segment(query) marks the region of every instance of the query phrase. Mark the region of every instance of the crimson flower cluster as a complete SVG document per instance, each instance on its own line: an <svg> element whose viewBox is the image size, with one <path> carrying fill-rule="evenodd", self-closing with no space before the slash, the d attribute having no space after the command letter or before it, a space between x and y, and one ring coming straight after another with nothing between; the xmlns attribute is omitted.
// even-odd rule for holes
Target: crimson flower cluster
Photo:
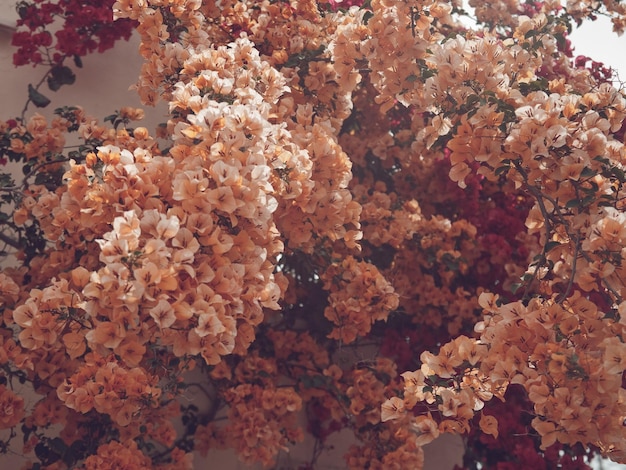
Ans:
<svg viewBox="0 0 626 470"><path fill-rule="evenodd" d="M58 0L54 1L34 0L18 2L17 8L20 18L17 23L18 31L13 35L12 44L18 48L13 57L13 61L16 66L31 64L35 65L40 64L53 65L60 64L68 57L79 58L93 52L103 52L113 47L116 41L122 38L129 39L135 23L130 20L113 21L112 6L115 0ZM54 34L49 31L50 26L59 20L63 22Z"/></svg>
<svg viewBox="0 0 626 470"><path fill-rule="evenodd" d="M605 66L603 62L596 61L589 57L582 55L578 55L575 59L574 63L576 67L581 68L585 68L589 70L591 74L598 82L603 83L607 83L611 82L614 72L614 70L610 67Z"/></svg>

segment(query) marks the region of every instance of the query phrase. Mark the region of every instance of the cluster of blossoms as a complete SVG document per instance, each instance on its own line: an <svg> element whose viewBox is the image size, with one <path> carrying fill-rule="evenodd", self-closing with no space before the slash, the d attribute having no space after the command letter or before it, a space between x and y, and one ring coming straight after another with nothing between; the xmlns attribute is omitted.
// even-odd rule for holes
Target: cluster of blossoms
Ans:
<svg viewBox="0 0 626 470"><path fill-rule="evenodd" d="M479 296L486 317L476 325L482 354L470 362L464 356L467 346L446 343L436 357L427 352L421 354L422 370L405 378L404 400L393 398L385 406L402 416L416 405L411 397L417 392L417 401L437 406L439 428L457 427L459 432L466 431L481 402L492 395L501 397L509 384L523 384L533 407L532 427L540 434L542 450L558 442L571 445L580 442L596 445L604 450L620 452L618 441L623 440L622 375L623 336L618 325L623 286L620 261L613 257L619 244L620 193L622 182L623 144L611 136L620 129L626 108L623 96L608 84L594 84L586 70L570 69L566 80L554 77L540 89L538 71L559 54L552 25L542 11L531 18L520 16L508 42L486 34L479 38L457 38L433 47L431 55L423 60L430 76L398 91L394 83L406 82L407 70L386 69L380 72L384 79L377 86L405 104L432 114L418 133L419 154L443 144L450 153L450 178L464 188L473 174L499 185L503 176L536 199L526 218L526 228L536 241L530 247L531 265L521 277L524 286L521 299L515 302ZM479 420L483 432L493 432L494 417ZM597 415L606 416L606 421L594 426ZM588 399L602 394L606 399ZM454 422L447 425L449 415Z"/></svg>
<svg viewBox="0 0 626 470"><path fill-rule="evenodd" d="M109 415L113 422L121 426L126 426L130 424L132 419L136 420L144 402L149 405L157 403L161 391L150 386L151 380L141 368L127 369L119 366L114 359L108 358L97 357L85 359L85 364L78 371L65 380L57 389L58 398L69 408L85 414L94 409L99 413Z"/></svg>
<svg viewBox="0 0 626 470"><path fill-rule="evenodd" d="M31 1L23 0L18 2L16 7L20 18L17 23L18 29L13 35L12 45L18 47L12 59L15 65L37 64L56 65L60 64L68 57L81 57L95 51L102 52L113 47L116 41L122 38L129 39L134 25L129 21L113 21L112 6L115 0L69 0L53 1L37 0ZM60 17L64 23L52 34L49 29Z"/></svg>
<svg viewBox="0 0 626 470"><path fill-rule="evenodd" d="M280 1L120 0L110 3L100 31L93 28L105 10L77 9L78 1L21 3L22 25L37 35L21 60L50 65L52 83L68 83L61 61L108 45L135 24L144 64L134 87L145 105L168 102L169 118L155 133L137 125L145 111L124 107L100 123L78 107L58 108L50 120L38 114L0 122L0 156L24 165L23 183L0 177L1 200L11 215L1 218L0 241L15 252L17 264L0 272L0 428L12 430L0 450L8 449L21 423L25 446L39 460L30 468L192 468L193 451L232 448L244 463L271 466L309 432L317 442L310 469L337 430L352 429L356 441L344 457L348 468L422 468L423 446L444 433L467 435L466 460L508 469L541 461L576 466L596 450L625 462L626 290L623 251L626 241L623 188L626 183L622 124L626 114L626 98L602 76L572 60L566 37L569 25L601 11L612 15L618 31L626 13L619 2L514 2L474 2L481 31L468 30L459 21L462 1ZM79 34L101 38L70 49L66 33L57 34L59 55L42 55L37 47L52 47L46 27L59 14ZM28 383L39 398L30 408L11 386ZM209 403L189 405L185 399L192 390L201 390ZM65 147L67 133L76 133L82 144L70 152ZM17 32L16 44L26 47L24 32ZM34 90L28 100L44 104Z"/></svg>
<svg viewBox="0 0 626 470"><path fill-rule="evenodd" d="M287 446L303 439L302 429L297 424L297 413L302 407L302 398L291 388L265 388L259 385L243 384L227 391L225 395L225 400L229 407L228 417L230 424L220 431L227 435L231 446L237 451L242 461L249 464L259 462L271 466L280 450L288 450Z"/></svg>

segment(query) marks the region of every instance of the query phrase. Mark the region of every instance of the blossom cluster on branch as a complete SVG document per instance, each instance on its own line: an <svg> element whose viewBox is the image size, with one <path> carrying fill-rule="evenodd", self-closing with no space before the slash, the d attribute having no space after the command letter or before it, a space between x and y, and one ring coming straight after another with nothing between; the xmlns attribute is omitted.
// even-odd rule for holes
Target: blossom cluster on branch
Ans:
<svg viewBox="0 0 626 470"><path fill-rule="evenodd" d="M18 262L0 271L0 406L1 452L15 450L30 456L29 469L193 468L193 454L232 448L244 463L271 466L308 434L316 445L299 468L312 470L338 430L351 429L355 441L344 456L347 468L423 468L423 446L446 432L464 436L466 468L526 468L528 464L581 469L595 452L626 463L626 275L624 271L626 155L623 139L626 96L610 82L610 70L586 58L574 59L567 35L575 25L598 14L611 15L616 31L622 32L626 8L620 1L519 1L472 2L478 27L471 30L459 20L466 14L461 1L419 0L324 1L304 0L128 0L88 2L38 0L18 3L21 30L15 34L16 63L42 63L50 68L37 86L30 85L26 102L44 108L49 100L38 90L45 79L52 91L75 80L63 60L106 48L135 29L144 63L134 88L145 106L168 102L168 119L154 131L138 125L146 111L125 106L100 122L77 105L57 108L50 119L36 113L0 121L0 156L22 165L23 179L0 174L0 241ZM20 396L19 387L29 387L39 400L30 405ZM63 22L54 46L49 28L55 17ZM73 148L65 145L68 133L81 142ZM202 403L187 400L191 391L203 395ZM67 39L70 30L87 40ZM24 448L15 442L20 428Z"/></svg>

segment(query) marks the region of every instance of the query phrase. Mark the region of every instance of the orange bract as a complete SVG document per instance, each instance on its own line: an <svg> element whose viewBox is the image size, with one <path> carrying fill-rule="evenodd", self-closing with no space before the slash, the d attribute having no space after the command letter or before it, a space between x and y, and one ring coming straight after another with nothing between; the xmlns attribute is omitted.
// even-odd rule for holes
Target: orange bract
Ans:
<svg viewBox="0 0 626 470"><path fill-rule="evenodd" d="M17 266L0 272L0 428L24 427L26 450L58 457L58 467L191 469L193 449L232 448L246 464L276 465L280 454L304 438L303 416L316 444L310 467L334 432L349 427L357 440L345 456L349 468L422 468L424 446L443 433L466 434L468 444L492 436L493 445L507 445L512 418L499 419L497 402L515 390L522 398L501 404L533 421L521 431L532 454L547 459L581 451L578 442L624 460L626 403L626 283L625 149L621 129L626 113L625 94L568 60L567 23L594 14L599 2L569 1L565 12L560 2L471 1L482 27L474 32L457 22L462 2L376 0L338 10L336 1L119 0L113 8L116 17L136 20L144 62L135 89L144 104L169 103L167 120L155 134L130 122L144 118L143 110L123 107L101 124L78 108L0 123L0 154L25 166L22 185L0 179L1 203L12 203L0 239L17 252ZM22 381L40 396L31 410L11 387ZM626 7L605 1L601 11L614 15L616 29L623 29ZM67 132L77 132L81 145L72 150L63 148ZM18 242L4 240L14 231Z"/></svg>

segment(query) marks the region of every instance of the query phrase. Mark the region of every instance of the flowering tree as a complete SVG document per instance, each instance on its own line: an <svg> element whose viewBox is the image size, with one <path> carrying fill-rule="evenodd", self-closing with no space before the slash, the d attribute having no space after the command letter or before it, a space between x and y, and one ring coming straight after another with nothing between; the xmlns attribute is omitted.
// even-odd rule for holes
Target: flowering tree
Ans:
<svg viewBox="0 0 626 470"><path fill-rule="evenodd" d="M316 1L312 0L212 1L189 0L20 1L15 64L36 63L48 68L39 84L31 85L23 115L0 122L0 156L22 165L24 177L16 181L7 173L0 178L3 205L1 241L18 262L0 272L0 427L6 431L0 449L31 453L33 469L192 468L192 453L232 447L243 462L271 465L307 432L317 440L313 456L299 468L312 468L334 432L351 428L356 439L345 457L349 469L422 468L422 447L443 433L461 434L466 444L465 468L587 468L587 458L597 452L626 463L626 277L625 151L622 122L626 116L626 97L610 83L610 70L586 57L574 59L567 37L574 25L600 14L611 15L617 33L625 28L626 5L618 1L474 1L477 28L464 27L462 2L429 0ZM48 105L44 84L52 91L75 80L67 59L80 66L80 57L129 35L132 28L140 35L144 64L135 88L145 105L169 102L169 118L155 133L134 124L145 112L125 107L99 122L78 107L58 108L52 121L27 110ZM14 389L28 383L39 399L29 408ZM193 387L207 395L207 407L180 399ZM76 149L64 147L68 132L81 140ZM57 34L47 30L56 18ZM24 448L15 441L20 429Z"/></svg>

